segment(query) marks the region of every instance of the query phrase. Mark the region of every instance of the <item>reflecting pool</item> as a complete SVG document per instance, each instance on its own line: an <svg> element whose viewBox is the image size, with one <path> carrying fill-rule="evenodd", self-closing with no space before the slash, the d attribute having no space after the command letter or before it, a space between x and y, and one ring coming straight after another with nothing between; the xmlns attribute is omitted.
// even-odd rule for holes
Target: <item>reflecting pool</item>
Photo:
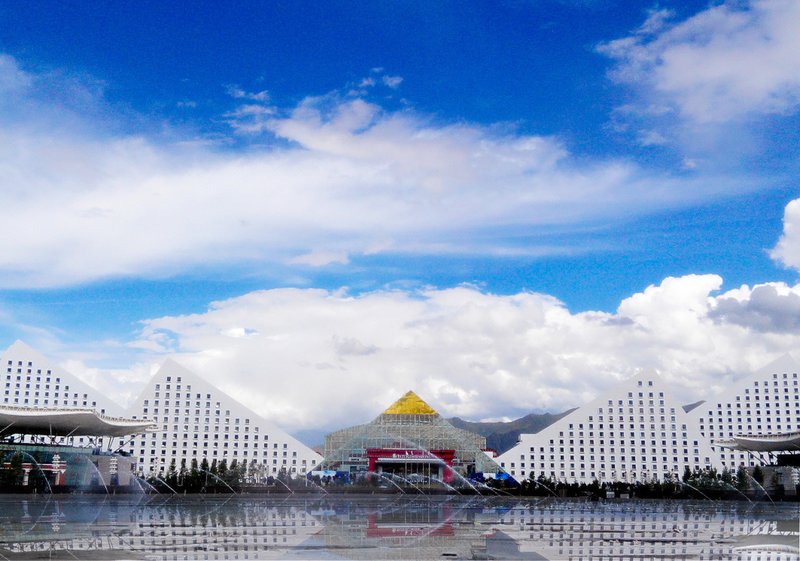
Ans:
<svg viewBox="0 0 800 561"><path fill-rule="evenodd" d="M202 496L14 496L0 496L0 560L7 559L396 559L534 559L565 560L608 559L716 559L797 561L800 557L800 505L796 503L632 500L589 502L554 499L510 499L497 497L407 496Z"/></svg>

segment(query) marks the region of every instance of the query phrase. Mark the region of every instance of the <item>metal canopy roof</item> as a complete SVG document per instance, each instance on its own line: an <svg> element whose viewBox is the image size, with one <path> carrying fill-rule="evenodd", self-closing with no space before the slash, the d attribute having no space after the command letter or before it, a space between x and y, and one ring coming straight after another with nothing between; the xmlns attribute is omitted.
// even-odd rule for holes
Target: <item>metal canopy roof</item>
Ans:
<svg viewBox="0 0 800 561"><path fill-rule="evenodd" d="M113 417L102 415L91 409L71 408L49 409L0 406L0 436L14 434L56 436L105 436L116 437L143 433L156 430L156 425L151 421Z"/></svg>
<svg viewBox="0 0 800 561"><path fill-rule="evenodd" d="M774 434L735 435L731 440L716 442L719 446L732 449L760 452L800 451L800 431Z"/></svg>

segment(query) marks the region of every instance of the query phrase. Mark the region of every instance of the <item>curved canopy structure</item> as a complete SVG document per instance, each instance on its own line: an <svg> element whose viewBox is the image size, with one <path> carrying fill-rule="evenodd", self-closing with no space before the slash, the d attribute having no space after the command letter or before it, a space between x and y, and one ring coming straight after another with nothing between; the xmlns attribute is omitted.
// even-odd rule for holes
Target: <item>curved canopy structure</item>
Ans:
<svg viewBox="0 0 800 561"><path fill-rule="evenodd" d="M800 431L772 434L735 435L731 440L716 442L719 446L732 449L756 452L795 452L800 451Z"/></svg>
<svg viewBox="0 0 800 561"><path fill-rule="evenodd" d="M48 409L0 406L0 436L14 434L54 436L100 436L117 437L143 433L157 429L156 425L151 421L113 417L99 414L94 409L76 408Z"/></svg>

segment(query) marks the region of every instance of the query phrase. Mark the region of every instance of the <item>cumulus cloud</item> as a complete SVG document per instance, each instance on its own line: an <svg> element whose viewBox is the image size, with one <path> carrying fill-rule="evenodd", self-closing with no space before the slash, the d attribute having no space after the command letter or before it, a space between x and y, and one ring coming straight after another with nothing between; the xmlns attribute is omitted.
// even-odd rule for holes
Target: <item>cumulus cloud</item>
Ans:
<svg viewBox="0 0 800 561"><path fill-rule="evenodd" d="M788 267L800 270L800 199L795 199L787 204L784 212L783 225L783 232L775 248L771 250L770 254L772 258Z"/></svg>
<svg viewBox="0 0 800 561"><path fill-rule="evenodd" d="M670 107L685 118L697 122L722 122L754 115L795 112L800 102L800 3L790 0L755 0L747 2L728 2L711 7L683 21L670 25L671 13L663 10L651 12L645 23L632 35L600 45L599 50L617 62L611 76L621 82L630 83L643 90L648 102Z"/></svg>
<svg viewBox="0 0 800 561"><path fill-rule="evenodd" d="M710 311L710 317L717 320L740 325L759 332L790 333L800 333L800 290L796 287L790 287L780 283L770 283L755 286L751 289L745 286L737 290L731 291L717 298L715 307Z"/></svg>
<svg viewBox="0 0 800 561"><path fill-rule="evenodd" d="M692 275L667 279L623 300L614 314L594 311L573 313L552 296L527 292L504 296L487 293L471 286L417 291L385 290L351 296L346 290L282 289L259 291L213 304L205 313L148 319L134 345L148 349L148 356L155 361L170 356L215 383L263 415L293 429L330 428L372 418L405 391L414 389L444 414L473 419L512 417L538 410L561 411L581 404L641 369L657 369L668 382L677 396L687 403L706 397L800 344L796 321L790 320L800 288L778 284L744 287L717 295L723 279L715 275ZM231 326L248 337L230 337ZM787 301L793 303L790 310L780 309Z"/></svg>
<svg viewBox="0 0 800 561"><path fill-rule="evenodd" d="M159 365L155 363L135 363L127 368L112 369L100 368L90 365L99 357L90 355L73 355L60 362L60 366L97 390L99 394L110 397L119 404L124 405L134 401L144 386L157 371Z"/></svg>
<svg viewBox="0 0 800 561"><path fill-rule="evenodd" d="M557 138L521 134L507 127L443 123L410 111L389 111L371 102L334 95L307 98L291 109L280 109L252 100L264 96L233 89L231 94L244 102L226 116L239 134L270 135L268 140L245 151L216 150L207 142L166 142L139 136L114 134L76 113L77 100L94 95L95 103L102 110L102 88L63 87L65 78L26 72L9 56L0 63L0 82L16 93L0 98L0 162L5 178L0 198L6 230L25 234L0 237L0 287L67 285L112 277L156 277L224 265L262 267L266 263L313 265L344 263L356 256L377 251L428 253L541 254L536 242L537 228L618 219L747 189L751 185L737 178L682 177L649 172L627 161L575 159ZM55 100L43 94L51 90L56 79L59 91L71 92Z"/></svg>

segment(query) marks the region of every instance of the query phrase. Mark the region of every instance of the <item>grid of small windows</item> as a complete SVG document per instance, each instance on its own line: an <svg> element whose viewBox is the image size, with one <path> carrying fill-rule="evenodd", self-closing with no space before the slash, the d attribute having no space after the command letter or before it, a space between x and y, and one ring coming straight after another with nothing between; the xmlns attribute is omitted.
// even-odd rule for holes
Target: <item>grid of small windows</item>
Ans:
<svg viewBox="0 0 800 561"><path fill-rule="evenodd" d="M774 372L752 380L750 384L732 398L703 406L703 412L699 418L701 433L708 438L710 442L724 441L740 435L773 434L800 430L800 385L797 372ZM760 455L720 448L720 457L722 468L733 468L741 465L752 466L764 459Z"/></svg>
<svg viewBox="0 0 800 561"><path fill-rule="evenodd" d="M98 403L96 399L87 392L77 390L59 376L50 368L40 368L32 361L13 359L5 359L5 367L4 376L0 379L3 387L2 403L6 405L37 408L68 407L89 408L98 409ZM107 409L101 405L98 412L105 413Z"/></svg>
<svg viewBox="0 0 800 561"><path fill-rule="evenodd" d="M60 377L54 376L51 369L36 368L32 361L17 360L7 359L3 382L4 387L3 400L4 404L28 407L38 407L64 405L69 405L70 391L68 384L62 386ZM87 394L83 394L80 399L88 402ZM79 395L73 392L73 400L77 402Z"/></svg>
<svg viewBox="0 0 800 561"><path fill-rule="evenodd" d="M142 415L158 424L160 431L131 439L128 452L139 455L142 474L168 472L174 460L176 470L183 465L190 469L193 459L200 466L204 459L209 465L225 460L229 465L234 461L247 466L247 477L254 482L284 471L291 474L303 474L312 468L318 459L288 446L288 442L272 442L269 434L247 415L238 414L224 402L208 391L199 391L180 377L166 376L151 386L152 392L140 402Z"/></svg>
<svg viewBox="0 0 800 561"><path fill-rule="evenodd" d="M501 466L518 480L541 475L562 481L572 482L659 479L669 476L680 476L685 466L702 467L711 463L710 454L690 432L683 416L676 414L676 407L666 402L664 392L655 387L653 380L638 380L633 390L621 391L618 397L578 412L537 434L523 438L520 445L500 457Z"/></svg>

